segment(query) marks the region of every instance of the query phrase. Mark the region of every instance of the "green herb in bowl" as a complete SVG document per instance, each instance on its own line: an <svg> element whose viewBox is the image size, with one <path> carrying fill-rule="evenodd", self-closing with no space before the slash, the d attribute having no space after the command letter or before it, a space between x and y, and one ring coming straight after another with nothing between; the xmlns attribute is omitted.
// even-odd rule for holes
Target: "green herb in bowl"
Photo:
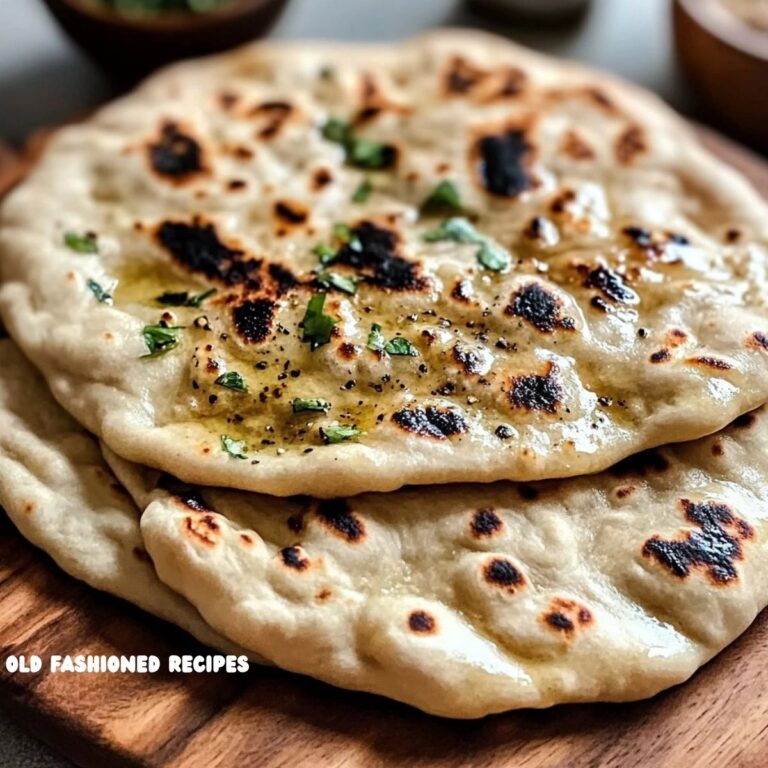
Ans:
<svg viewBox="0 0 768 768"><path fill-rule="evenodd" d="M94 0L99 4L108 6L118 12L132 15L143 14L156 14L169 12L174 13L205 13L215 11L228 4L234 0Z"/></svg>

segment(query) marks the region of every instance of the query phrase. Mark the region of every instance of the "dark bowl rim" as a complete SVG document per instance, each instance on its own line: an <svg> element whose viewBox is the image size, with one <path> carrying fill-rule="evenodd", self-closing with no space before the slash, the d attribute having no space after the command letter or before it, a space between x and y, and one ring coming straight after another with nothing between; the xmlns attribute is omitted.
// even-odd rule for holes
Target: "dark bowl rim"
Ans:
<svg viewBox="0 0 768 768"><path fill-rule="evenodd" d="M66 8L71 12L105 26L122 28L140 32L160 32L199 29L208 26L216 26L231 23L241 18L263 12L274 0L233 0L220 9L196 15L181 12L145 17L132 17L107 8L101 9L82 0L45 0L47 4Z"/></svg>
<svg viewBox="0 0 768 768"><path fill-rule="evenodd" d="M739 54L749 57L758 63L768 64L768 32L763 31L752 28L737 17L732 25L726 25L718 24L716 16L714 18L699 0L675 0L675 4L691 21L716 40L732 49ZM723 8L721 13L731 15L729 11Z"/></svg>

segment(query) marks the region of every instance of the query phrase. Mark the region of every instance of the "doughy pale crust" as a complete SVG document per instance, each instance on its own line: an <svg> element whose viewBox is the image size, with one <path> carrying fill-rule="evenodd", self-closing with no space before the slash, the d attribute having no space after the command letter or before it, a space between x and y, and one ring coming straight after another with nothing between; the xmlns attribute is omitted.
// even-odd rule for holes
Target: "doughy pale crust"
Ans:
<svg viewBox="0 0 768 768"><path fill-rule="evenodd" d="M246 653L209 628L192 605L158 580L143 543L139 528L140 512L123 488L118 484L101 455L97 441L80 427L52 398L42 378L10 340L0 338L0 503L23 536L51 556L64 571L94 587L120 597L161 618L179 626L204 643L228 653Z"/></svg>
<svg viewBox="0 0 768 768"><path fill-rule="evenodd" d="M493 37L467 32L440 32L398 46L262 45L168 69L85 124L61 131L28 181L4 204L0 226L0 309L12 335L46 376L56 399L118 454L188 480L284 495L330 496L428 483L533 479L595 472L640 449L708 434L768 399L768 319L766 315L766 208L746 182L701 149L688 129L658 101L610 78L536 55ZM360 280L355 296L328 289L324 310L338 323L330 342L312 350L299 327L316 286L314 245L332 243L337 221L355 229L363 251L348 247L330 270ZM509 252L509 268L496 273L477 262L479 244L425 241L443 217L419 215L419 206L441 180L452 181L476 230ZM354 136L377 141L398 161L394 167L370 172L345 164L343 147L322 137L322 125L332 116L352 123ZM142 330L162 320L179 327L177 347L149 360ZM401 336L415 347L416 356L394 356L365 348L374 322L388 341ZM218 290L199 307L163 308L155 299L167 291L198 294ZM65 234L96 233L98 254L75 253L64 244ZM324 445L321 431L337 423L365 433L336 445ZM331 411L293 414L295 398L322 398ZM236 392L214 383L225 373L239 373L250 391ZM364 203L350 200L367 178L374 190ZM98 300L91 280L115 296L113 307ZM224 434L234 442L235 458L222 448Z"/></svg>
<svg viewBox="0 0 768 768"><path fill-rule="evenodd" d="M144 511L140 528L161 580L190 600L214 629L279 666L345 687L380 693L446 717L474 717L515 707L545 707L561 702L641 699L684 680L746 628L768 601L768 411L747 414L718 435L652 451L594 477L525 484L456 485L414 489L324 502L269 497L223 489L183 487L158 481L158 473L125 462L106 450L106 458Z"/></svg>

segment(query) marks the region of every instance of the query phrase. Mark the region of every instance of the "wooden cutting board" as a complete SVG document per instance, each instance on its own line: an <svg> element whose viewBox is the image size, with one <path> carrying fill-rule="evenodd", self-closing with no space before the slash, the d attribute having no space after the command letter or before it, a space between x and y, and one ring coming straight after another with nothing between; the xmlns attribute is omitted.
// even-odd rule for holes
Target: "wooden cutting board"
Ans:
<svg viewBox="0 0 768 768"><path fill-rule="evenodd" d="M341 691L302 677L259 667L245 675L9 674L2 663L8 654L38 654L47 660L51 654L155 654L164 659L172 653L203 653L203 649L178 630L147 616L128 604L92 590L61 573L49 558L27 544L4 517L0 518L0 705L40 738L82 767L203 768L386 766L514 766L520 768L698 768L703 767L762 768L768 761L768 610L745 635L685 684L645 702L622 705L567 705L543 711L521 711L470 722L443 721L374 696ZM701 138L721 157L747 174L768 199L768 162L704 130ZM18 177L20 169L0 147L0 186Z"/></svg>

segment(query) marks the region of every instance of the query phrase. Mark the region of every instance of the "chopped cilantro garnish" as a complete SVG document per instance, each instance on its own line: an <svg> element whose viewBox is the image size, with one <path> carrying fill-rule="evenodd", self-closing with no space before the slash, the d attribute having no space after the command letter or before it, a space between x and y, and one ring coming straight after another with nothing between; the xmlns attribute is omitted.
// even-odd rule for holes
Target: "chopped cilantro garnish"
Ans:
<svg viewBox="0 0 768 768"><path fill-rule="evenodd" d="M479 233L467 219L462 217L454 217L442 222L439 227L424 234L424 240L431 242L450 240L461 243L478 245L480 247L476 253L477 262L485 268L492 271L503 271L510 266L511 259L509 253L501 246L489 238Z"/></svg>
<svg viewBox="0 0 768 768"><path fill-rule="evenodd" d="M215 384L237 392L245 393L248 392L248 386L241 375L237 372L231 371L221 375L215 380Z"/></svg>
<svg viewBox="0 0 768 768"><path fill-rule="evenodd" d="M334 288L347 294L354 295L357 291L358 278L343 275L325 270L318 274L317 279L321 286L325 288Z"/></svg>
<svg viewBox="0 0 768 768"><path fill-rule="evenodd" d="M326 297L327 293L318 293L310 299L302 322L303 334L302 341L310 343L313 350L322 345L327 344L330 340L332 332L336 324L336 320L323 312Z"/></svg>
<svg viewBox="0 0 768 768"><path fill-rule="evenodd" d="M246 446L244 441L237 441L227 435L221 435L221 442L222 450L232 457L238 459L244 460L248 458L246 451Z"/></svg>
<svg viewBox="0 0 768 768"><path fill-rule="evenodd" d="M484 267L489 270L499 272L509 267L510 261L509 255L501 246L487 240L480 248L476 255L478 262Z"/></svg>
<svg viewBox="0 0 768 768"><path fill-rule="evenodd" d="M313 249L313 253L317 255L322 265L326 265L332 262L335 259L337 251L330 246L325 244L318 244Z"/></svg>
<svg viewBox="0 0 768 768"><path fill-rule="evenodd" d="M215 11L232 0L101 0L101 2L112 8L119 13L123 13L129 16L169 13L205 13Z"/></svg>
<svg viewBox="0 0 768 768"><path fill-rule="evenodd" d="M174 326L159 325L148 325L144 327L143 332L144 340L149 352L141 357L150 358L157 357L166 353L178 345L178 334L180 327Z"/></svg>
<svg viewBox="0 0 768 768"><path fill-rule="evenodd" d="M217 293L217 289L212 288L202 293L191 295L187 292L166 292L157 297L156 301L160 304L166 306L199 308L205 300Z"/></svg>
<svg viewBox="0 0 768 768"><path fill-rule="evenodd" d="M381 327L377 324L373 324L369 333L366 346L369 349L376 352L384 352L392 356L418 356L418 351L411 342L402 337L395 337L388 341L381 332Z"/></svg>
<svg viewBox="0 0 768 768"><path fill-rule="evenodd" d="M313 253L315 253L323 266L329 266L336 258L341 247L346 247L358 252L362 251L362 245L359 239L348 225L341 223L336 223L333 228L333 245L321 244L316 245L313 249Z"/></svg>
<svg viewBox="0 0 768 768"><path fill-rule="evenodd" d="M381 332L381 327L377 324L373 324L369 333L366 346L372 351L379 352L383 351L386 343L386 339Z"/></svg>
<svg viewBox="0 0 768 768"><path fill-rule="evenodd" d="M67 232L64 236L64 244L71 250L80 254L98 254L97 236L93 233L87 233L80 235L73 232Z"/></svg>
<svg viewBox="0 0 768 768"><path fill-rule="evenodd" d="M349 124L337 118L330 118L323 127L322 135L327 140L340 145L344 148L346 160L350 165L365 169L381 169L391 167L395 160L395 149L390 145L381 143L374 140L355 136Z"/></svg>
<svg viewBox="0 0 768 768"><path fill-rule="evenodd" d="M395 356L418 356L418 352L411 342L404 338L400 337L396 337L386 343L383 350L390 355Z"/></svg>
<svg viewBox="0 0 768 768"><path fill-rule="evenodd" d="M99 283L92 279L87 279L87 286L97 299L99 302L110 305L114 302L113 301L111 294L106 291Z"/></svg>
<svg viewBox="0 0 768 768"><path fill-rule="evenodd" d="M336 444L361 435L365 434L355 426L336 425L330 425L325 427L320 428L319 431L321 438L325 444Z"/></svg>
<svg viewBox="0 0 768 768"><path fill-rule="evenodd" d="M294 413L298 413L308 411L327 413L331 408L331 403L325 400L314 398L307 399L301 398L297 398L292 401L292 408Z"/></svg>
<svg viewBox="0 0 768 768"><path fill-rule="evenodd" d="M482 238L471 223L466 218L460 217L454 217L444 221L436 228L428 232L424 235L424 239L428 242L451 240L462 243L479 244L483 242Z"/></svg>
<svg viewBox="0 0 768 768"><path fill-rule="evenodd" d="M349 125L340 119L335 118L331 118L323 125L322 134L325 139L334 143L345 145L351 138L351 133Z"/></svg>
<svg viewBox="0 0 768 768"><path fill-rule="evenodd" d="M355 167L374 170L390 167L394 160L394 154L392 146L369 139L353 137L347 144L347 161Z"/></svg>
<svg viewBox="0 0 768 768"><path fill-rule="evenodd" d="M341 245L347 245L353 250L358 251L362 250L362 245L350 227L343 223L338 223L334 225L333 231L335 237Z"/></svg>
<svg viewBox="0 0 768 768"><path fill-rule="evenodd" d="M358 186L352 196L351 200L355 203L365 203L373 191L373 186L369 180L365 179Z"/></svg>
<svg viewBox="0 0 768 768"><path fill-rule="evenodd" d="M430 194L423 202L420 209L423 214L430 215L455 213L461 210L462 206L460 195L457 188L451 181L442 180L434 189Z"/></svg>

